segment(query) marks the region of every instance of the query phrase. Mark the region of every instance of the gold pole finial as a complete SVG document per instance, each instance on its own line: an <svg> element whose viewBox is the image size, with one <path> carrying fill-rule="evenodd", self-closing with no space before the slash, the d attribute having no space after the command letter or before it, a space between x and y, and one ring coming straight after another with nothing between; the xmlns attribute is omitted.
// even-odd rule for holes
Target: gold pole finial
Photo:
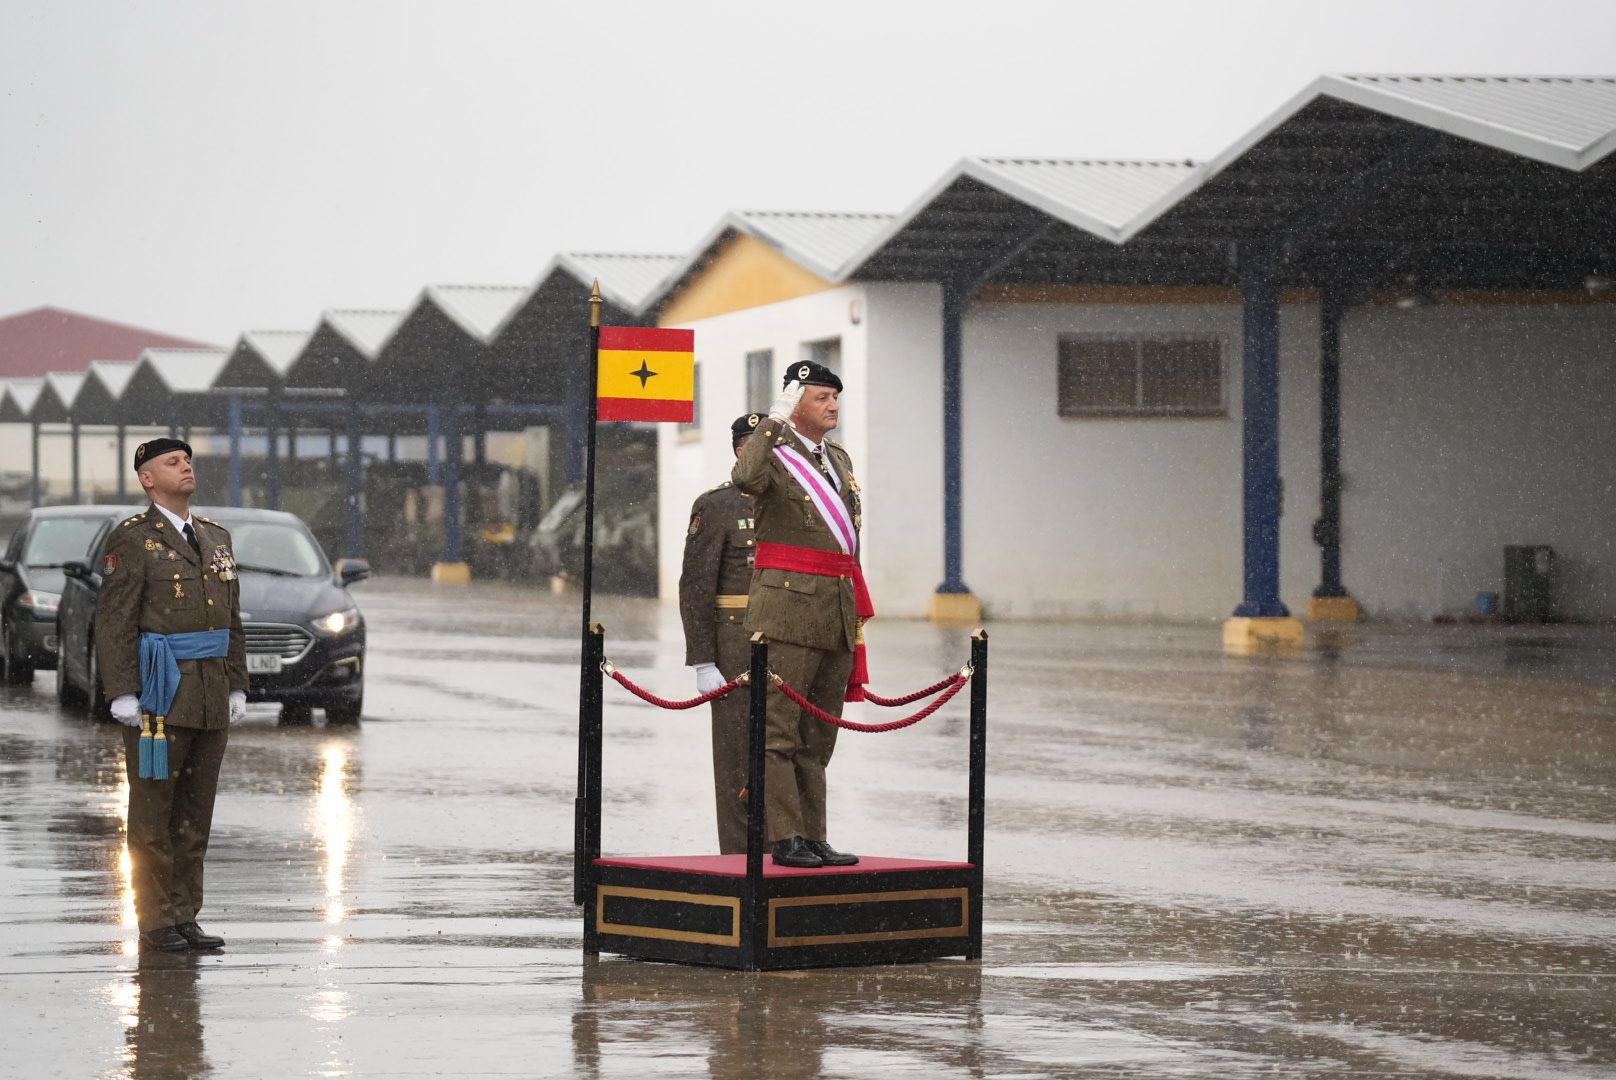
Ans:
<svg viewBox="0 0 1616 1080"><path fill-rule="evenodd" d="M593 280L590 299L591 313L591 326L596 327L601 326L601 312L603 300L598 279Z"/></svg>

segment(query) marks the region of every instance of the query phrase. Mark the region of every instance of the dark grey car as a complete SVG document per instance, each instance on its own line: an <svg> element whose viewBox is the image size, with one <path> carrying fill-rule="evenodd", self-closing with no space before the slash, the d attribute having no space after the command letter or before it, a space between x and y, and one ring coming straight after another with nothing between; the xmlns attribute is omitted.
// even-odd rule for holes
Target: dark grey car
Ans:
<svg viewBox="0 0 1616 1080"><path fill-rule="evenodd" d="M196 507L193 513L215 520L231 531L233 552L240 572L242 616L246 643L250 701L282 703L282 720L307 723L314 707L324 708L328 722L358 722L363 708L365 637L364 621L347 587L371 575L364 560L341 560L334 568L302 520L290 513L258 509ZM94 650L94 614L100 582L100 560L107 533L128 513L106 518L86 557L68 561L58 617L61 661L58 670L58 695L66 706L87 703L95 716L104 715L105 707Z"/></svg>

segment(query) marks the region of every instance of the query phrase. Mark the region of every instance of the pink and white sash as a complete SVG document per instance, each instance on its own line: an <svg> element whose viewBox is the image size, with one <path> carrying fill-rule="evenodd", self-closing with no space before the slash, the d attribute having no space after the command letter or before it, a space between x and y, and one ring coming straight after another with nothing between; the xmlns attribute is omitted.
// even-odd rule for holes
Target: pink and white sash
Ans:
<svg viewBox="0 0 1616 1080"><path fill-rule="evenodd" d="M856 555L858 537L845 504L824 475L801 452L786 446L777 446L773 451L792 475L803 487L845 554Z"/></svg>

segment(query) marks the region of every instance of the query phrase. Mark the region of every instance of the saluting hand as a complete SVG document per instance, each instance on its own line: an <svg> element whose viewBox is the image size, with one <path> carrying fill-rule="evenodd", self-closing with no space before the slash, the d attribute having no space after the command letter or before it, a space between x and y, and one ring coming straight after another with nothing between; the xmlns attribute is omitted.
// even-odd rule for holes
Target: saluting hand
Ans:
<svg viewBox="0 0 1616 1080"><path fill-rule="evenodd" d="M769 416L783 422L788 422L805 392L805 385L795 380L788 382L769 408Z"/></svg>

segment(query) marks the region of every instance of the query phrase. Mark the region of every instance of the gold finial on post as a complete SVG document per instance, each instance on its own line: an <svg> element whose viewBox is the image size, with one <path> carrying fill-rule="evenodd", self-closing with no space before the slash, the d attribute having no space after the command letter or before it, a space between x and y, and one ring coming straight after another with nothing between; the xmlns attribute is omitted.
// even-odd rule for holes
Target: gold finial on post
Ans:
<svg viewBox="0 0 1616 1080"><path fill-rule="evenodd" d="M593 280L590 301L590 326L595 327L601 326L601 313L603 300L600 289L598 278Z"/></svg>

